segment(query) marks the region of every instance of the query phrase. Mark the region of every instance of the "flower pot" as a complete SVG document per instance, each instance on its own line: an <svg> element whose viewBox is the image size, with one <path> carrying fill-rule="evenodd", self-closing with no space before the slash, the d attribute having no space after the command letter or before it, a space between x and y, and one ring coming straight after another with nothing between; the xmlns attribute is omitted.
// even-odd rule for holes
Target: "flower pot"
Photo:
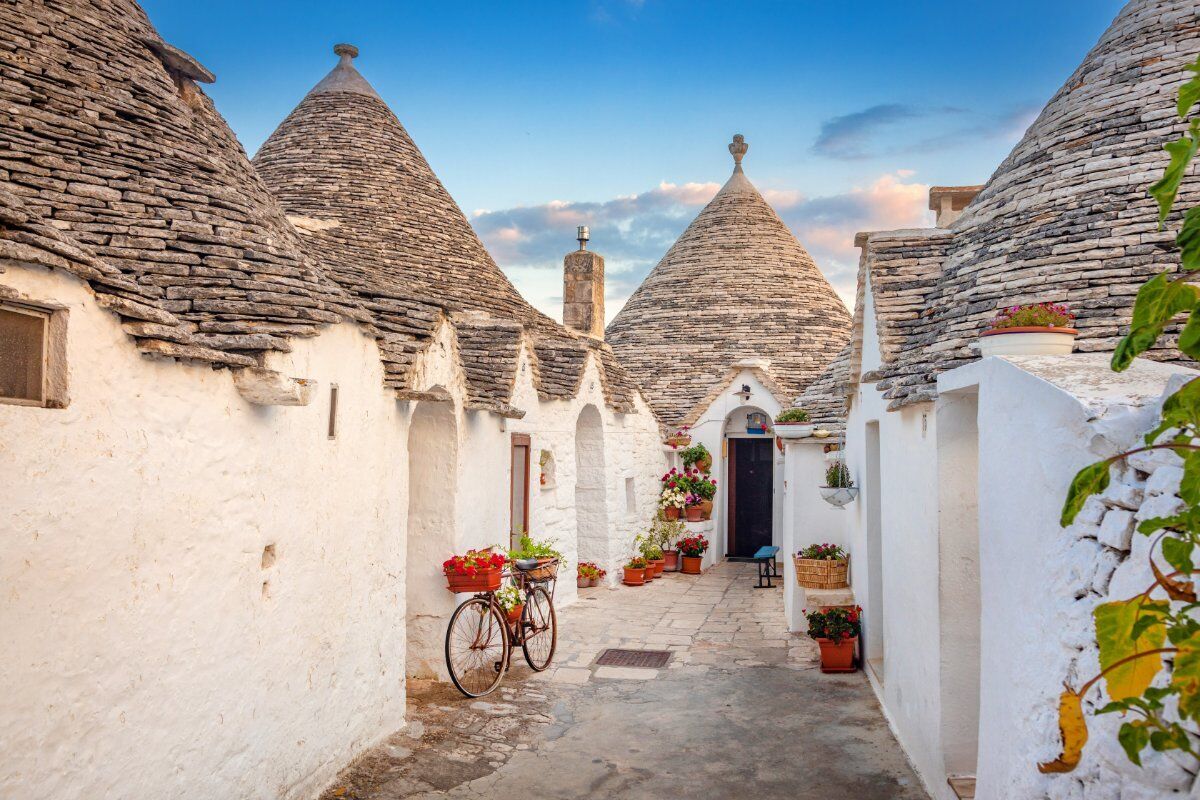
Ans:
<svg viewBox="0 0 1200 800"><path fill-rule="evenodd" d="M679 550L664 550L664 571L676 571L679 567Z"/></svg>
<svg viewBox="0 0 1200 800"><path fill-rule="evenodd" d="M645 569L637 569L626 567L624 569L623 584L631 586L640 586L644 584L645 580Z"/></svg>
<svg viewBox="0 0 1200 800"><path fill-rule="evenodd" d="M858 487L833 487L823 486L819 488L822 499L834 506L841 508L856 499L859 491Z"/></svg>
<svg viewBox="0 0 1200 800"><path fill-rule="evenodd" d="M454 573L445 573L449 590L456 593L475 593L498 590L501 586L502 576L502 569L492 567L480 570L473 576L461 575Z"/></svg>
<svg viewBox="0 0 1200 800"><path fill-rule="evenodd" d="M825 638L816 638L820 648L821 668L822 673L837 673L854 672L856 668L854 662L855 648L857 641L857 637L837 641Z"/></svg>
<svg viewBox="0 0 1200 800"><path fill-rule="evenodd" d="M519 622L524 608L523 604L518 604L510 610L506 612L506 618L510 624L515 624Z"/></svg>
<svg viewBox="0 0 1200 800"><path fill-rule="evenodd" d="M653 569L652 562L647 562L647 566L644 570L644 581L648 583L656 577Z"/></svg>
<svg viewBox="0 0 1200 800"><path fill-rule="evenodd" d="M580 576L577 576L577 588L587 588L593 585L592 581L593 579Z"/></svg>
<svg viewBox="0 0 1200 800"><path fill-rule="evenodd" d="M679 520L681 511L680 508L676 506L669 506L664 509L664 518L667 520Z"/></svg>
<svg viewBox="0 0 1200 800"><path fill-rule="evenodd" d="M674 436L670 437L666 440L666 444L675 448L686 447L690 446L693 438L689 435L685 436Z"/></svg>
<svg viewBox="0 0 1200 800"><path fill-rule="evenodd" d="M794 554L793 559L797 582L802 587L810 589L839 589L848 587L848 558L844 560L822 559L806 559Z"/></svg>
<svg viewBox="0 0 1200 800"><path fill-rule="evenodd" d="M653 569L654 578L658 578L662 576L665 566L665 556L664 558L656 559L650 562L650 565Z"/></svg>
<svg viewBox="0 0 1200 800"><path fill-rule="evenodd" d="M600 585L601 578L597 577L589 578L588 585L590 587L596 587Z"/></svg>
<svg viewBox="0 0 1200 800"><path fill-rule="evenodd" d="M702 521L702 510L699 505L686 507L686 520L689 522L697 522Z"/></svg>
<svg viewBox="0 0 1200 800"><path fill-rule="evenodd" d="M702 556L688 556L684 555L682 558L682 572L685 574L692 574L697 575L701 574Z"/></svg>
<svg viewBox="0 0 1200 800"><path fill-rule="evenodd" d="M711 500L703 500L699 505L701 512L701 520L710 520L713 508L713 504Z"/></svg>
<svg viewBox="0 0 1200 800"><path fill-rule="evenodd" d="M705 474L711 473L712 459L711 454L707 454L700 459L694 462L691 466L696 469Z"/></svg>
<svg viewBox="0 0 1200 800"><path fill-rule="evenodd" d="M1073 351L1074 341L1078 331L1070 328L1026 327L1013 327L987 330L981 333L978 342L978 350L981 357L1008 355L1068 355Z"/></svg>
<svg viewBox="0 0 1200 800"><path fill-rule="evenodd" d="M799 439L811 437L815 429L815 424L811 423L797 423L793 422L785 423L776 422L774 425L774 431L777 438L784 439Z"/></svg>

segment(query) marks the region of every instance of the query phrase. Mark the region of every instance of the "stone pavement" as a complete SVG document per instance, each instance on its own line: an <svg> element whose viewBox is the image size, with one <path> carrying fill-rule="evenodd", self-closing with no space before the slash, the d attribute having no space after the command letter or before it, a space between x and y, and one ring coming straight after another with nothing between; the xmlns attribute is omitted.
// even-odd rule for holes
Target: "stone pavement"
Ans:
<svg viewBox="0 0 1200 800"><path fill-rule="evenodd" d="M863 674L821 675L815 642L785 631L781 589L753 590L755 566L723 562L699 577L672 573L644 587L581 590L581 601L559 613L559 646L552 669L539 674L528 669L519 654L499 691L477 701L462 697L448 683L412 682L408 726L347 768L321 797L372 800L403 798L504 798L526 794L542 798L705 798L905 800L927 797L889 730ZM671 650L669 665L658 670L594 665L607 647Z"/></svg>

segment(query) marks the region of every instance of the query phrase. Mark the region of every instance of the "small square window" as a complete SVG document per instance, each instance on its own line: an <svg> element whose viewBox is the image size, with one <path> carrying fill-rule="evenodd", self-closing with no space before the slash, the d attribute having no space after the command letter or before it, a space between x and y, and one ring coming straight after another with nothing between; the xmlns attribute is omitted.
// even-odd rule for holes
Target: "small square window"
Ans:
<svg viewBox="0 0 1200 800"><path fill-rule="evenodd" d="M49 315L35 311L8 306L0 306L0 398L14 402L40 405L44 403L46 394L46 364Z"/></svg>
<svg viewBox="0 0 1200 800"><path fill-rule="evenodd" d="M18 303L0 303L0 403L58 408L67 406L66 377L66 310L42 308Z"/></svg>

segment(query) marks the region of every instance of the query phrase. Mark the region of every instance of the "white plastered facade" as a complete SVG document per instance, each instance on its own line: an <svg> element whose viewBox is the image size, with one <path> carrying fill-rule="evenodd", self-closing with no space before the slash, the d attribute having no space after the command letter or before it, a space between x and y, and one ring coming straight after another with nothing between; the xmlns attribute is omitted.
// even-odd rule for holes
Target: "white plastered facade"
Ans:
<svg viewBox="0 0 1200 800"><path fill-rule="evenodd" d="M425 453L452 445L452 457L438 461L439 478L418 507L410 506L409 426L423 402L398 401L386 390L374 338L353 324L333 325L268 359L268 368L317 382L312 402L302 407L253 406L239 394L229 370L140 355L111 313L74 277L30 265L6 262L0 285L25 301L66 307L70 405L62 410L0 404L0 507L4 507L0 676L9 690L0 702L0 794L27 793L45 797L106 796L301 798L312 796L350 759L404 724L406 670L437 669L445 616L454 604L440 576L440 560L467 548L506 543L509 526L510 433L529 432L533 450L555 451L558 489L538 489L538 464L531 469L530 528L540 538L556 538L570 558L556 600L566 604L575 598L574 441L578 416L593 405L603 422L605 495L613 559L654 512L663 457L657 423L639 396L636 413L618 414L605 405L596 364L588 363L578 395L569 401L539 401L524 354L512 403L527 414L519 421L465 408L451 325L444 325L416 367L415 390L446 389ZM337 434L329 438L330 386L338 386ZM408 601L421 602L425 625L407 626ZM421 541L409 541L409 517L423 515ZM424 667L408 662L409 646L425 659ZM438 499L438 486L456 484L450 496Z"/></svg>

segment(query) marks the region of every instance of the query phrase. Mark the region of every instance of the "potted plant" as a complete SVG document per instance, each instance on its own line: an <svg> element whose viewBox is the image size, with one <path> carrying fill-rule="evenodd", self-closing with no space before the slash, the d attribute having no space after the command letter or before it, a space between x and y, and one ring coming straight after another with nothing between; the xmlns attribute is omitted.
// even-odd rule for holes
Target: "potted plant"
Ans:
<svg viewBox="0 0 1200 800"><path fill-rule="evenodd" d="M675 433L666 439L666 444L676 450L681 447L686 447L691 444L692 438L690 432L690 426L686 425L681 425L675 432Z"/></svg>
<svg viewBox="0 0 1200 800"><path fill-rule="evenodd" d="M598 586L600 582L606 575L606 571L593 562L580 562L577 567L577 588L586 588Z"/></svg>
<svg viewBox="0 0 1200 800"><path fill-rule="evenodd" d="M809 545L795 554L793 558L797 583L804 588L815 589L839 589L848 587L848 565L849 557L845 550L839 546L828 543Z"/></svg>
<svg viewBox="0 0 1200 800"><path fill-rule="evenodd" d="M780 412L775 419L774 430L778 439L795 439L806 438L813 435L815 425L811 423L809 415L805 410L798 408L789 408Z"/></svg>
<svg viewBox="0 0 1200 800"><path fill-rule="evenodd" d="M839 460L829 465L826 471L826 485L819 487L821 496L826 502L840 508L853 501L858 495L858 490L850 476L849 471L844 462Z"/></svg>
<svg viewBox="0 0 1200 800"><path fill-rule="evenodd" d="M517 568L525 572L531 580L544 580L556 577L559 566L565 561L564 555L554 547L554 540L537 541L524 532L520 538L518 547L510 550L509 557Z"/></svg>
<svg viewBox="0 0 1200 800"><path fill-rule="evenodd" d="M690 493L701 499L698 505L700 509L700 520L710 520L713 507L713 500L715 496L717 484L716 480L698 471L693 471L686 476Z"/></svg>
<svg viewBox="0 0 1200 800"><path fill-rule="evenodd" d="M635 539L635 546L647 564L647 571L646 576L647 580L661 577L665 564L663 552L656 539L651 533L638 535Z"/></svg>
<svg viewBox="0 0 1200 800"><path fill-rule="evenodd" d="M1067 355L1073 351L1074 341L1078 331L1071 326L1076 316L1063 304L1040 303L1036 304L1014 306L1002 310L992 322L990 328L982 332L978 341L978 349L981 357L997 355Z"/></svg>
<svg viewBox="0 0 1200 800"><path fill-rule="evenodd" d="M699 522L703 520L702 498L698 495L689 492L686 496L685 514L687 522Z"/></svg>
<svg viewBox="0 0 1200 800"><path fill-rule="evenodd" d="M495 592L495 598L505 613L506 618L511 625L519 622L524 608L523 599L519 590L516 586L508 586Z"/></svg>
<svg viewBox="0 0 1200 800"><path fill-rule="evenodd" d="M836 606L820 611L804 612L809 624L808 635L816 640L820 648L821 658L821 671L825 673L854 672L856 668L854 661L856 644L860 633L860 622L861 608L857 606L849 608Z"/></svg>
<svg viewBox="0 0 1200 800"><path fill-rule="evenodd" d="M676 520L680 518L682 512L686 505L686 498L688 483L686 476L673 467L661 477L662 487L659 504L666 520Z"/></svg>
<svg viewBox="0 0 1200 800"><path fill-rule="evenodd" d="M703 557L709 546L707 539L701 535L687 536L679 540L679 549L682 556L682 572L686 574L700 574Z"/></svg>
<svg viewBox="0 0 1200 800"><path fill-rule="evenodd" d="M500 586L503 568L507 560L504 555L489 548L482 550L470 550L464 555L455 555L443 562L443 572L447 579L448 589L453 592L472 593L497 590Z"/></svg>
<svg viewBox="0 0 1200 800"><path fill-rule="evenodd" d="M644 558L640 556L635 556L628 561L624 566L623 584L633 586L640 586L644 584L645 580L646 562Z"/></svg>
<svg viewBox="0 0 1200 800"><path fill-rule="evenodd" d="M662 551L664 560L664 571L677 571L679 564L678 558L679 552L675 543L687 531L682 522L675 520L668 520L661 518L655 518L647 535Z"/></svg>
<svg viewBox="0 0 1200 800"><path fill-rule="evenodd" d="M699 473L706 474L710 472L712 464L712 458L711 454L703 443L697 443L685 449L680 452L680 456L686 471L694 469Z"/></svg>

